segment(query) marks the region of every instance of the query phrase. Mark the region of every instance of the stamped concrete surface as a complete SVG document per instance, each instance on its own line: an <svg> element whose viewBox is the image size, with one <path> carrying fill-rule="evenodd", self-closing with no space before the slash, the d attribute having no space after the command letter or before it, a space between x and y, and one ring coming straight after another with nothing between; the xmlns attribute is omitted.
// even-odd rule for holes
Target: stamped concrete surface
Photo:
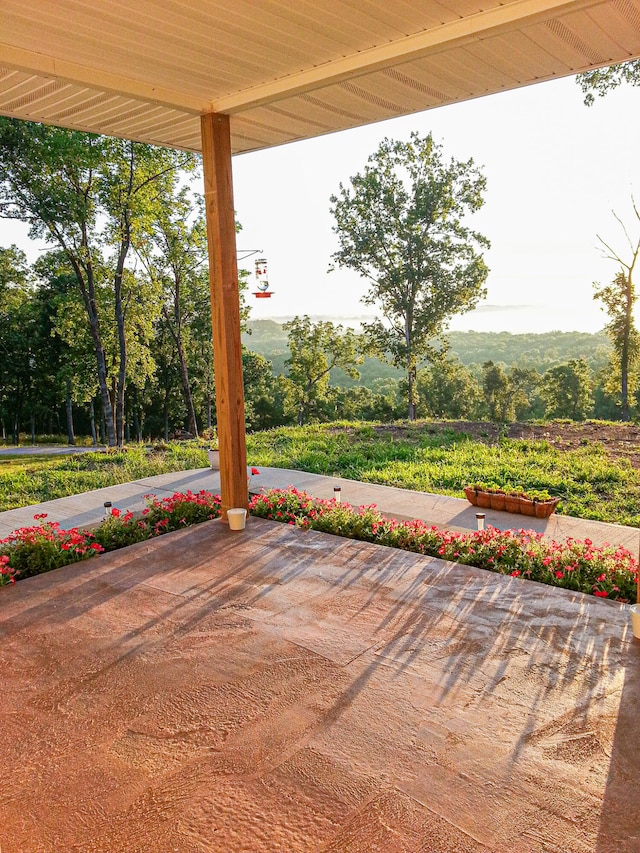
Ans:
<svg viewBox="0 0 640 853"><path fill-rule="evenodd" d="M617 604L411 554L252 518L242 534L214 521L0 589L0 847L3 853L302 853L486 853L636 853L640 848L640 645L628 628L628 609Z"/></svg>

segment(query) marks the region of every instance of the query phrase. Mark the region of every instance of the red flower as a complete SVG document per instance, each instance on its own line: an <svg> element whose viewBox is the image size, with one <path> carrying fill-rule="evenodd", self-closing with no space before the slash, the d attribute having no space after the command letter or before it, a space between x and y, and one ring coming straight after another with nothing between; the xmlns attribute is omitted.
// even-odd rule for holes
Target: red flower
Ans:
<svg viewBox="0 0 640 853"><path fill-rule="evenodd" d="M259 475L260 473L258 469L254 467L251 467L251 475Z"/></svg>
<svg viewBox="0 0 640 853"><path fill-rule="evenodd" d="M603 590L594 590L593 595L598 597L602 597L603 598L608 597L608 592Z"/></svg>
<svg viewBox="0 0 640 853"><path fill-rule="evenodd" d="M113 507L111 511L111 515L116 518L120 517L121 513L121 510L115 507Z"/></svg>
<svg viewBox="0 0 640 853"><path fill-rule="evenodd" d="M43 513L39 514L35 514L33 517L35 521L36 520L43 519L47 517L48 513Z"/></svg>

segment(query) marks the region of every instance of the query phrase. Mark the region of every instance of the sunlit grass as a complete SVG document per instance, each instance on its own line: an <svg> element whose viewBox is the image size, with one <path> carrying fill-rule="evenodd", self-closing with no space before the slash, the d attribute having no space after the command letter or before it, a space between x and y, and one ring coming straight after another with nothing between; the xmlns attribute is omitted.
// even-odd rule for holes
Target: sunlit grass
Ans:
<svg viewBox="0 0 640 853"><path fill-rule="evenodd" d="M384 431L378 433L369 425L352 424L338 432L335 425L323 425L300 428L282 428L250 436L248 444L251 464L291 468L411 489L463 497L463 486L476 482L484 482L526 491L545 490L561 499L558 511L580 517L637 526L640 503L640 473L626 460L610 460L600 444L586 444L577 449L559 451L547 442L504 438L492 444L474 440L451 429L437 430L423 424L409 429L407 437L396 438Z"/></svg>
<svg viewBox="0 0 640 853"><path fill-rule="evenodd" d="M579 517L637 526L640 503L640 473L626 460L611 461L602 445L588 442L576 449L558 450L545 441L502 438L499 442L479 441L458 432L432 424L402 425L401 437L380 425L339 423L302 427L285 427L247 436L248 461L250 465L288 468L423 491L462 497L465 484L483 482L526 491L545 490L561 499L558 512ZM137 445L119 453L93 453L61 457L0 457L0 511L159 474L208 466L204 447L194 443L179 443L151 452Z"/></svg>
<svg viewBox="0 0 640 853"><path fill-rule="evenodd" d="M121 452L102 452L53 457L49 456L22 456L0 457L0 511L38 503L159 474L207 466L206 452L198 446L182 444L172 444L161 450L149 452L144 446L132 446Z"/></svg>

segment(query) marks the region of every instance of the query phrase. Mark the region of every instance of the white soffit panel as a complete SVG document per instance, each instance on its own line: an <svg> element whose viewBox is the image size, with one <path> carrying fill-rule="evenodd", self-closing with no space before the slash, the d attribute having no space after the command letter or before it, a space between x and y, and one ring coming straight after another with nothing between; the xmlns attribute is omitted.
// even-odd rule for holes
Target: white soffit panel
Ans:
<svg viewBox="0 0 640 853"><path fill-rule="evenodd" d="M3 0L0 10L0 114L192 150L200 150L200 115L211 110L231 114L233 153L269 147L567 75L640 56L640 0L514 0L505 4L490 0L344 0L111 0Z"/></svg>

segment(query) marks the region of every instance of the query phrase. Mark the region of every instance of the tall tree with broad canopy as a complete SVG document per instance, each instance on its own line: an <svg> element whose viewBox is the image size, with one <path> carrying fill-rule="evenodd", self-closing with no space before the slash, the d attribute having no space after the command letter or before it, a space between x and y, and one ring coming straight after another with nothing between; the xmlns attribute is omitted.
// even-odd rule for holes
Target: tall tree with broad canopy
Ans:
<svg viewBox="0 0 640 853"><path fill-rule="evenodd" d="M136 253L141 260L148 279L159 286L162 294L162 306L159 321L167 329L175 347L188 432L195 436L199 434L196 391L208 396L213 379L212 366L213 362L206 227L202 198L185 185L181 175L175 173L156 188L160 207L147 229L140 234L135 246ZM246 301L247 281L248 273L241 268L238 279L241 324L245 327L249 311ZM210 408L212 400L207 400L207 429L211 428ZM236 222L236 232L242 227Z"/></svg>
<svg viewBox="0 0 640 853"><path fill-rule="evenodd" d="M30 236L43 238L63 252L73 271L86 315L95 353L97 373L109 445L122 444L124 436L124 399L127 375L127 313L137 290L127 263L136 233L148 226L158 208L158 186L180 168L192 168L195 164L194 155L12 119L0 118L0 216L22 220L30 224ZM110 377L103 340L103 326L110 321L99 308L99 290L109 285L118 342L118 357L114 376ZM109 380L115 388L114 402L109 395Z"/></svg>
<svg viewBox="0 0 640 853"><path fill-rule="evenodd" d="M190 328L197 310L207 310L208 286L208 269L206 265L206 232L202 215L194 217L194 204L187 187L180 187L176 175L171 184L163 189L161 210L151 227L149 236L145 235L136 248L150 279L161 286L163 297L161 312L161 321L167 328L175 346L185 409L187 430L195 437L199 432L189 372L188 354L191 344Z"/></svg>
<svg viewBox="0 0 640 853"><path fill-rule="evenodd" d="M605 257L619 264L619 270L611 284L603 286L594 282L594 299L601 301L609 317L609 321L605 326L605 330L611 342L614 352L610 377L607 390L612 390L615 383L620 394L621 417L624 422L630 420L629 397L633 390L633 371L640 358L640 334L635 325L633 311L637 299L633 277L640 254L640 237L632 239L620 218L614 214L624 233L629 249L629 256L626 260L599 236ZM640 225L640 211L632 199L632 205L635 216Z"/></svg>
<svg viewBox="0 0 640 853"><path fill-rule="evenodd" d="M487 181L472 161L445 161L442 146L434 141L431 134L423 138L414 132L408 142L385 139L360 173L351 178L349 187L340 184L339 193L330 198L339 248L332 257L339 266L353 269L372 284L362 301L379 309L383 317L363 326L376 352L387 361L406 370L408 390L408 417L415 420L417 403L416 380L418 365L433 353L433 344L446 328L452 316L472 309L485 294L484 284L489 273L480 251L490 246L486 238L466 224L467 215L481 209Z"/></svg>

